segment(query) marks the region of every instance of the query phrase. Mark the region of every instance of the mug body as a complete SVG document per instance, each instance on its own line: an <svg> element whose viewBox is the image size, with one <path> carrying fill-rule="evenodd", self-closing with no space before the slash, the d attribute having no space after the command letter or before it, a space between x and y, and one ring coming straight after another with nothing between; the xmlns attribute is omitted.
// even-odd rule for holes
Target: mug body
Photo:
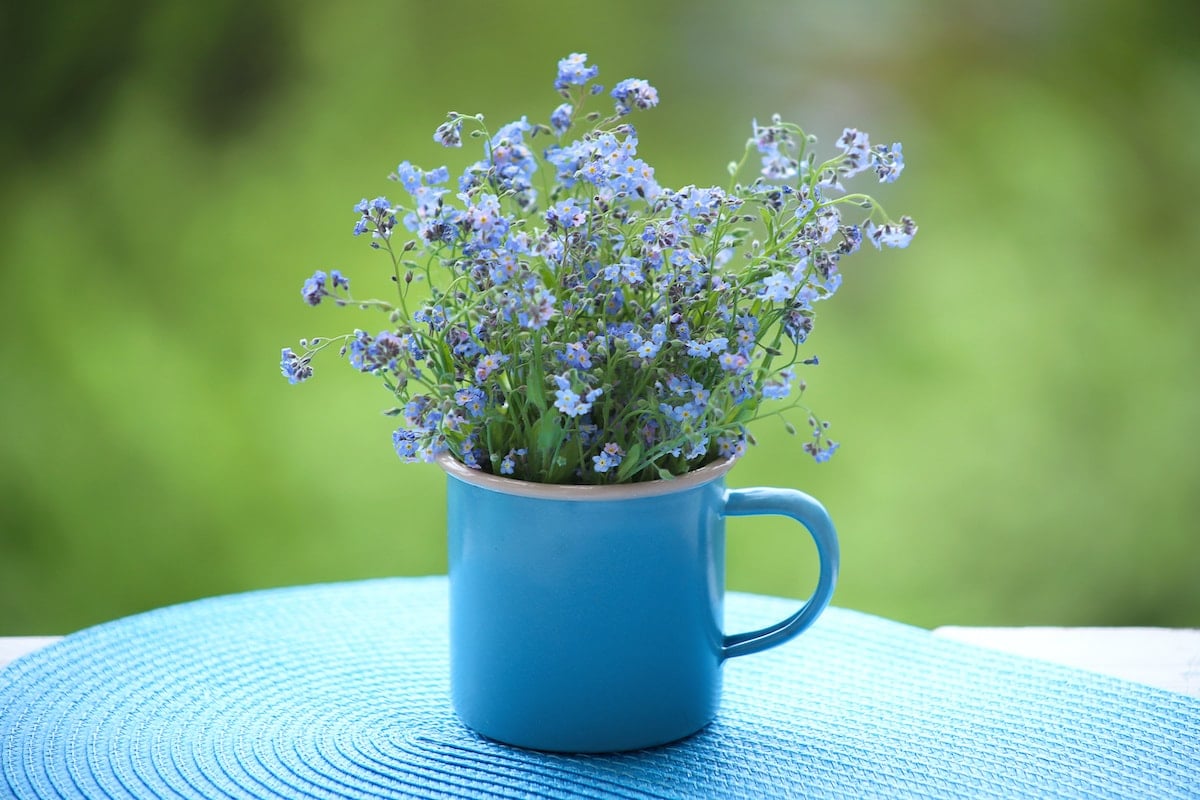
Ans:
<svg viewBox="0 0 1200 800"><path fill-rule="evenodd" d="M604 487L570 487L526 483L475 472L443 459L448 478L451 670L452 697L456 712L467 726L487 737L520 747L563 752L604 752L636 749L673 742L699 730L715 716L720 697L724 576L724 474L733 462L721 462L671 481Z"/></svg>

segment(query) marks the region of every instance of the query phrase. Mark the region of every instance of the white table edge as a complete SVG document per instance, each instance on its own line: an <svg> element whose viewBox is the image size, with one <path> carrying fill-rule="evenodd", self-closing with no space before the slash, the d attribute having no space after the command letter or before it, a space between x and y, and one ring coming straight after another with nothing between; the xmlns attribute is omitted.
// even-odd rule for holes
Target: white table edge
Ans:
<svg viewBox="0 0 1200 800"><path fill-rule="evenodd" d="M944 626L933 630L933 635L969 644L1089 670L1200 698L1200 629L1131 628L989 627ZM0 669L19 658L62 639L58 636L0 636Z"/></svg>

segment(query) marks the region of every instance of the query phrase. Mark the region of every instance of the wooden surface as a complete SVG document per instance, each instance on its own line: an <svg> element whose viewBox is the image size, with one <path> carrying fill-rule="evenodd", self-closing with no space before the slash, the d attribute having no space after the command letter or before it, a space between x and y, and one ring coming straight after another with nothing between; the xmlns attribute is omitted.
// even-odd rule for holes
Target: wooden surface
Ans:
<svg viewBox="0 0 1200 800"><path fill-rule="evenodd" d="M1118 628L990 628L947 626L932 631L936 636L1103 673L1124 679L1200 697L1200 629ZM60 637L0 637L0 669L21 656L57 641Z"/></svg>

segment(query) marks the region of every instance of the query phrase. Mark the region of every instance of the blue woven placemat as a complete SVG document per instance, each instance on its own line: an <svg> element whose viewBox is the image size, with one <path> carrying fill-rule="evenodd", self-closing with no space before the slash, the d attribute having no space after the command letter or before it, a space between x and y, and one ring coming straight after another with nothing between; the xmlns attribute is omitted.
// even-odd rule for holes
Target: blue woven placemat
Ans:
<svg viewBox="0 0 1200 800"><path fill-rule="evenodd" d="M695 737L672 746L616 756L557 756L516 750L480 739L461 726L449 705L447 678L447 585L444 578L382 580L291 588L214 598L151 612L84 630L10 665L0 676L0 796L46 797L575 797L1129 797L1200 797L1200 701L1173 693L939 639L920 629L845 610L831 609L801 638L769 652L727 662L722 712L715 723ZM727 602L727 626L735 631L764 624L794 611L795 601L731 593Z"/></svg>

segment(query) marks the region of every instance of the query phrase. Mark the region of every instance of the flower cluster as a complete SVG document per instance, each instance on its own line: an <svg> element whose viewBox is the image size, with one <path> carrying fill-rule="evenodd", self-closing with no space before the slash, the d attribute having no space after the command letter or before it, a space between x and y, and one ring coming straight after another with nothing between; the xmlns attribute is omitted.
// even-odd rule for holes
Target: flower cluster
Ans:
<svg viewBox="0 0 1200 800"><path fill-rule="evenodd" d="M406 461L430 461L445 452L472 468L551 484L632 482L684 474L716 459L741 456L752 439L747 424L799 410L809 424L802 448L818 461L827 461L839 445L828 437L828 425L800 402L807 383L798 373L820 363L802 352L813 327L816 304L834 295L841 283L840 261L868 241L877 248L907 246L918 229L908 216L894 222L869 195L848 193L842 183L866 171L890 184L905 168L900 144L872 145L863 131L845 129L831 157L819 162L811 149L817 140L776 116L766 126L755 122L740 163L730 164L730 186L667 188L638 154L638 138L629 116L658 105L658 91L644 79L622 79L609 93L611 111L583 112L588 101L604 92L584 53L561 59L554 85L563 100L542 124L523 117L490 132L482 117L451 113L432 138L445 147L461 148L465 135L482 141L482 156L452 180L447 166L426 171L404 161L390 177L399 184L397 199L380 197L355 204L353 233L387 254L396 300L355 300L342 273L317 271L302 287L303 301L314 306L324 301L384 311L386 324L335 337L301 341L301 352L283 349L280 369L292 384L310 379L315 353L336 346L354 369L375 376L395 399L388 414L403 419L392 438L397 454ZM759 172L739 182L742 171Z"/></svg>

